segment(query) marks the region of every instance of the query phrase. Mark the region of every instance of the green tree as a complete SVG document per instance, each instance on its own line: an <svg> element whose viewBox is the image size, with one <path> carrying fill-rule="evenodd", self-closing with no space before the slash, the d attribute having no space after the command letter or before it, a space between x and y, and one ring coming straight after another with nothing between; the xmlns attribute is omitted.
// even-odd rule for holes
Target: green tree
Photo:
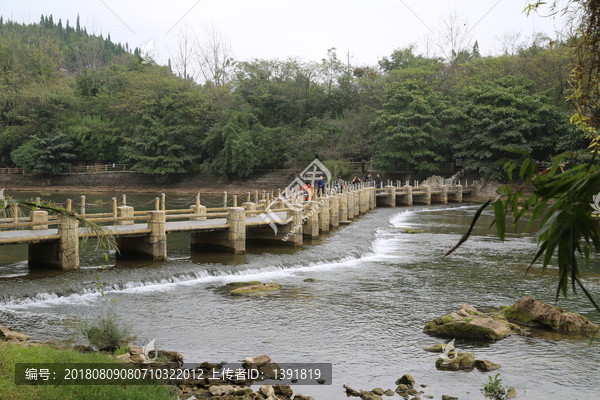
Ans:
<svg viewBox="0 0 600 400"><path fill-rule="evenodd" d="M28 141L12 152L11 157L16 164L28 171L44 174L54 174L62 172L71 165L70 162L76 157L73 153L73 144L70 138L65 134L61 132L54 132L38 136L34 136Z"/></svg>
<svg viewBox="0 0 600 400"><path fill-rule="evenodd" d="M163 97L153 99L152 104L141 111L141 122L130 137L125 137L122 158L133 163L133 169L142 172L152 174L182 173L200 158L201 142L204 137L205 133L202 127L206 109L202 102L196 102L192 100L202 100L190 92L175 92Z"/></svg>
<svg viewBox="0 0 600 400"><path fill-rule="evenodd" d="M425 171L434 171L438 168L435 163L444 159L437 149L447 143L447 139L443 133L441 122L437 115L444 107L444 99L427 84L417 81L409 81L402 83L394 83L382 94L383 109L378 111L378 115L372 125L375 134L376 146L374 162L376 168L391 171L397 163L408 163L414 165L416 170Z"/></svg>
<svg viewBox="0 0 600 400"><path fill-rule="evenodd" d="M549 104L549 99L544 94L531 94L531 84L513 77L506 77L494 82L482 85L465 87L458 95L458 100L453 108L448 110L444 115L454 139L454 156L464 160L465 168L479 172L489 178L498 179L504 177L501 166L497 162L501 159L512 155L506 149L511 149L531 153L540 161L555 152L557 142L564 147L560 151L570 144L561 142L561 137L570 130L564 122L564 117L556 108Z"/></svg>
<svg viewBox="0 0 600 400"><path fill-rule="evenodd" d="M258 167L269 165L273 165L286 160L287 156L281 144L287 132L279 128L272 128L264 127L252 113L234 112L228 121L215 125L208 133L206 138L203 142L203 148L212 173L228 178L246 178L252 175Z"/></svg>

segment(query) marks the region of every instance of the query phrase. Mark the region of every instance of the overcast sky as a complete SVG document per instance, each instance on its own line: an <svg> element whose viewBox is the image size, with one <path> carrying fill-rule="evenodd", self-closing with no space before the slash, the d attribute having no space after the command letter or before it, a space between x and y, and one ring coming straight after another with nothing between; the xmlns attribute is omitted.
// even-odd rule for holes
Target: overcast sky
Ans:
<svg viewBox="0 0 600 400"><path fill-rule="evenodd" d="M214 26L230 41L236 59L241 60L298 57L306 61L319 61L326 56L327 49L335 47L339 56L345 60L349 52L354 65L372 65L395 49L414 43L423 54L427 51L425 44L428 36L431 44L429 51L441 52L436 46L442 21L447 20L454 14L468 30L473 42L478 41L482 55L497 54L501 48L497 39L508 33L520 32L523 39L541 31L553 37L561 24L551 19L538 16L526 16L522 11L527 2L523 0L265 0L95 0L0 0L0 10L4 18L26 23L38 23L41 14L53 16L55 22L68 20L73 27L78 13L82 24L90 32L109 34L114 42L128 43L131 47L142 47L153 39L154 57L160 63L166 63L182 29L186 27L200 35L209 27Z"/></svg>

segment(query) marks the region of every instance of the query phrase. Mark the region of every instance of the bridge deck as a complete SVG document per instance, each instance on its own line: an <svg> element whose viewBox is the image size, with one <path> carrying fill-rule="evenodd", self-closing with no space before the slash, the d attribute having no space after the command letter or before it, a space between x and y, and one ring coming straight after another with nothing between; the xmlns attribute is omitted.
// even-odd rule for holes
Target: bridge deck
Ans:
<svg viewBox="0 0 600 400"><path fill-rule="evenodd" d="M25 243L41 242L59 239L58 229L53 229L0 231L0 245L4 244ZM173 221L165 223L165 229L167 233L194 231L228 229L227 218L217 218L198 221ZM147 224L134 224L130 225L112 225L103 227L114 236L131 236L144 235L150 233ZM255 216L246 218L246 226L256 226L268 224L271 220L265 221L261 216ZM80 226L79 231L80 237L96 237L98 234ZM274 212L273 214L277 216L283 224L290 222L286 212Z"/></svg>

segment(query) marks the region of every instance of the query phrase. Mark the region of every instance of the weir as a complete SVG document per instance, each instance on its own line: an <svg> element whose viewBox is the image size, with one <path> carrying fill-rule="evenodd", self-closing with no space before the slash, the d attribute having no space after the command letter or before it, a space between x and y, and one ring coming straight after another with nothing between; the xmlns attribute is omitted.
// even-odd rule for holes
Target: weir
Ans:
<svg viewBox="0 0 600 400"><path fill-rule="evenodd" d="M134 207L127 205L124 194L121 206L117 206L116 198L112 199L112 213L83 214L88 221L103 225L104 233L92 232L79 226L77 220L65 215L51 215L46 211L35 210L25 217L0 218L0 244L28 244L28 261L30 265L65 270L79 269L79 245L82 238L110 235L115 238L119 252L118 257L130 257L160 260L167 260L167 238L169 233L190 232L190 247L234 253L245 253L247 242L263 241L291 246L302 246L304 238L314 238L379 206L389 206L437 203L462 202L464 195L472 192L472 188L459 185L423 186L403 186L399 183L378 188L362 184L357 186L348 185L342 193L329 187L322 196L309 201L274 196L264 192L261 200L257 191L252 202L251 193L241 207L237 207L237 197L233 198L233 207L227 206L228 199L225 193L223 207L208 208L200 203L200 194L196 196L195 203L182 210L167 210L164 194L155 200L154 211L136 211ZM82 195L81 212L85 213L85 199ZM72 207L69 199L67 208Z"/></svg>

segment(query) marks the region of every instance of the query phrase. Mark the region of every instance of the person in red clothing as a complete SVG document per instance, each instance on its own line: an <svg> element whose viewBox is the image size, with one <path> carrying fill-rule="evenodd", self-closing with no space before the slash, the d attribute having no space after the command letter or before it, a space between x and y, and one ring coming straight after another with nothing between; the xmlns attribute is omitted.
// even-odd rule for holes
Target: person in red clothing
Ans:
<svg viewBox="0 0 600 400"><path fill-rule="evenodd" d="M304 194L304 200L307 201L313 200L313 195L314 195L312 186L311 185L310 181L306 181L304 186L302 186L303 196Z"/></svg>

